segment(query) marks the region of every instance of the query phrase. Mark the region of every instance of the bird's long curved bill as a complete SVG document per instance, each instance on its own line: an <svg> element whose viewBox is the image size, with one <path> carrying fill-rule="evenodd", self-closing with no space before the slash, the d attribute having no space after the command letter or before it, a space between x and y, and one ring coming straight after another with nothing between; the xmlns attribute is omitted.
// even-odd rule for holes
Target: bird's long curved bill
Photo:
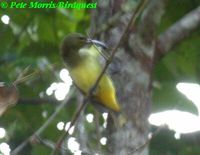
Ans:
<svg viewBox="0 0 200 155"><path fill-rule="evenodd" d="M91 43L97 45L97 46L101 46L103 48L108 49L108 46L104 43L100 41L91 39L87 39L87 43Z"/></svg>

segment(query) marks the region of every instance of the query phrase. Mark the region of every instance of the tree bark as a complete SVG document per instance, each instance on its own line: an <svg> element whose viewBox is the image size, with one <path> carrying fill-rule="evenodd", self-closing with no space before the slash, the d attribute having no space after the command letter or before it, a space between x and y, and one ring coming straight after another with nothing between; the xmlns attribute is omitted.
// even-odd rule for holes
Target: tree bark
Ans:
<svg viewBox="0 0 200 155"><path fill-rule="evenodd" d="M108 126L109 133L108 140L109 149L107 154L126 155L148 155L148 147L145 145L148 140L148 130L149 132L148 118L150 110L151 100L151 75L155 45L155 29L163 13L164 4L164 0L151 0L144 11L140 22L137 27L132 27L129 34L126 38L124 45L119 48L115 56L115 58L112 64L113 68L117 68L115 74L112 75L112 79L117 87L117 96L122 107L121 114L116 114L114 124L118 123L115 127L113 125L112 119L109 119ZM125 12L118 20L114 26L109 28L100 35L101 38L112 47L117 44L125 27L128 23L132 12ZM99 8L94 16L93 13L93 22L98 23L95 25L101 25L101 23L105 23L115 14L110 10L116 10L114 6L117 6L118 10L122 9L122 5L128 5L128 1L112 1L112 5L109 7L109 1L105 2L106 1L99 1ZM93 25L92 30L98 31L99 27ZM147 29L145 24L149 27Z"/></svg>
<svg viewBox="0 0 200 155"><path fill-rule="evenodd" d="M155 62L159 61L172 48L188 36L191 32L195 31L200 24L200 12L199 7L189 13L157 37L156 34L156 29L159 24L165 9L166 0L150 0L147 5L140 18L137 26L134 25L129 31L124 44L120 47L115 55L115 58L111 65L111 68L117 70L111 76L117 87L117 95L122 108L121 114L115 114L116 119L109 119L108 126L109 133L108 136L108 143L109 147L108 154L125 155L148 155L148 134L149 128L147 120L150 112L152 87L151 88L152 76L151 78L152 72ZM92 32L97 34L101 33L99 37L112 47L115 47L119 40L125 27L130 19L131 13L122 9L125 6L129 6L130 1L123 0L111 1L113 0L108 1L100 0L99 3L98 10L92 13L92 23L97 23L92 25ZM117 18L114 18L118 16L118 20L116 21ZM105 23L108 23L107 28ZM116 10L118 10L118 15L116 11Z"/></svg>

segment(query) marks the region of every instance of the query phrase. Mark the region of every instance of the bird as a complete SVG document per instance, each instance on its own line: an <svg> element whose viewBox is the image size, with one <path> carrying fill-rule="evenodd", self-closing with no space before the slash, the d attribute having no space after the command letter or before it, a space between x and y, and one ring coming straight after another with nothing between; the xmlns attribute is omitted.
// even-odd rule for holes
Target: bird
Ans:
<svg viewBox="0 0 200 155"><path fill-rule="evenodd" d="M83 94L88 95L91 88L92 88L96 81L102 71L103 67L101 63L98 58L102 55L98 51L102 49L97 49L96 45L99 46L105 46L105 44L99 41L95 40L93 40L87 37L80 33L74 33L67 34L61 43L60 50L60 54L71 77L76 86L80 89ZM120 105L118 102L116 94L116 90L112 80L108 74L106 73L105 72L98 84L95 91L92 96L92 98L105 107L116 112L119 112L121 108L120 109Z"/></svg>

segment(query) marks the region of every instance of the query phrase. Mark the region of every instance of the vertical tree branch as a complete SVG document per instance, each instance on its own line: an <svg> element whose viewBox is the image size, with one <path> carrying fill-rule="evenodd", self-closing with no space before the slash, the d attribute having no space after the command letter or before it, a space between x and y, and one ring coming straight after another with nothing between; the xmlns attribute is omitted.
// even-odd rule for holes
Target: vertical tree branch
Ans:
<svg viewBox="0 0 200 155"><path fill-rule="evenodd" d="M118 98L122 105L123 111L117 118L118 126L116 129L111 126L109 126L110 133L108 139L112 154L116 154L120 155L127 154L131 154L133 150L137 149L140 145L145 143L148 138L148 130L149 128L147 119L149 115L151 102L151 90L149 86L151 83L151 75L155 43L154 36L155 38L155 29L159 22L163 13L164 5L165 0L150 0L148 4L143 13L141 17L143 21L139 21L137 26L131 26L135 29L129 34L128 43L121 47L120 51L116 55L120 64L120 69L118 74L113 76L114 81L117 81L117 85L119 93ZM148 149L146 145L140 151L133 153L139 155L143 155L148 153ZM124 25L119 25L119 27L110 30L114 35L120 32L120 28ZM135 57L131 57L124 51L134 53ZM121 118L123 118L123 122L121 125ZM114 39L119 37L115 36ZM112 35L110 41L113 37ZM129 16L127 13L127 17Z"/></svg>
<svg viewBox="0 0 200 155"><path fill-rule="evenodd" d="M178 21L175 23L164 32L160 34L157 40L156 45L156 61L160 60L164 55L165 55L175 46L181 41L187 37L198 28L200 27L200 6L198 7L187 14Z"/></svg>

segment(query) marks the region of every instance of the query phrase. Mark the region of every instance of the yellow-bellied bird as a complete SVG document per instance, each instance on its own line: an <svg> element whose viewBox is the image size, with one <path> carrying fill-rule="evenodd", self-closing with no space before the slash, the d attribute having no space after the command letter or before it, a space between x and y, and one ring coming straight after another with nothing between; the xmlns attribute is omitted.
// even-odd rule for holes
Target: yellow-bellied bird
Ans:
<svg viewBox="0 0 200 155"><path fill-rule="evenodd" d="M64 39L61 44L61 55L65 63L71 77L76 86L85 94L87 95L89 91L96 81L99 76L101 72L103 67L102 66L98 59L100 55L99 51L97 49L94 45L95 44L100 44L101 46L101 42L94 40L89 39L85 36L79 33L72 33L67 35ZM104 106L117 112L120 111L120 107L116 97L116 93L115 88L112 81L110 77L105 73L101 79L97 87L93 97L99 102L104 105ZM88 45L90 46L85 46Z"/></svg>

